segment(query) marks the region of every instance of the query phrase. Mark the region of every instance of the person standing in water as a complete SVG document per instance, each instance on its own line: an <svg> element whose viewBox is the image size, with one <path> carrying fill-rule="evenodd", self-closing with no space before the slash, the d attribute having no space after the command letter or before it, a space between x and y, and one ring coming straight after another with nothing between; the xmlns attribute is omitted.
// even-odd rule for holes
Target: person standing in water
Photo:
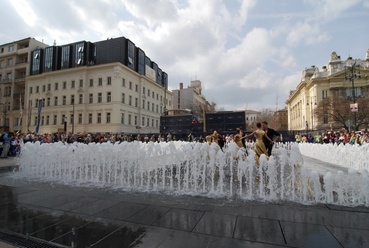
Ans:
<svg viewBox="0 0 369 248"><path fill-rule="evenodd" d="M269 139L273 141L273 143L269 142L269 140L265 137L264 136L263 141L267 150L268 154L268 156L271 156L272 151L274 144L276 140L276 139L280 138L281 134L276 131L275 130L268 127L268 123L265 121L263 121L262 124L262 128L265 132L267 137L269 137Z"/></svg>
<svg viewBox="0 0 369 248"><path fill-rule="evenodd" d="M245 136L245 138L252 136L256 137L255 138L255 141L254 150L256 154L255 157L257 164L259 164L259 160L261 155L264 154L268 159L269 157L269 156L263 140L264 136L271 144L275 143L269 138L264 130L261 129L262 125L259 121L256 125L257 126L257 130L256 130L250 134Z"/></svg>

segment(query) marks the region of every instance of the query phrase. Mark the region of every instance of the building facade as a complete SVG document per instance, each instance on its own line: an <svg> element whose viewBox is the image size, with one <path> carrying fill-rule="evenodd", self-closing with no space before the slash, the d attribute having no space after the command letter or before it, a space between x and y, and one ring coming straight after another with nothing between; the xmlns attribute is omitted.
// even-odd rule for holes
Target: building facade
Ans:
<svg viewBox="0 0 369 248"><path fill-rule="evenodd" d="M21 129L22 120L25 115L24 111L19 109L23 106L25 93L26 78L30 75L30 59L31 53L34 49L47 47L47 45L32 38L27 38L17 41L1 45L0 46L0 109L1 111L0 126L2 130L8 130L17 131Z"/></svg>
<svg viewBox="0 0 369 248"><path fill-rule="evenodd" d="M209 112L213 112L216 110L211 106L202 93L202 88L200 80L192 80L189 87L185 88L183 87L183 83L180 82L179 89L173 90L173 104L172 108L179 111L184 110L189 110L196 115L202 120L204 113Z"/></svg>
<svg viewBox="0 0 369 248"><path fill-rule="evenodd" d="M336 52L332 52L327 66L323 66L321 71L318 67L313 66L304 70L302 74L301 80L295 90L291 91L286 102L288 114L288 130L300 130L304 131L339 127L339 125L327 115L317 114L317 109L319 105L323 100L336 95L352 99L352 92L355 92L356 97L365 97L369 95L369 82L368 78L369 62L369 49L364 60L360 59L353 59L350 57L346 60L341 60L340 56L338 56ZM354 85L349 78L349 72L352 67L359 71L358 75L355 74ZM350 111L349 106L347 106L347 112Z"/></svg>
<svg viewBox="0 0 369 248"><path fill-rule="evenodd" d="M27 79L27 83L25 91L26 109L26 119L23 123L22 131L37 130L41 133L64 131L75 133L88 132L137 133L158 133L160 128L160 116L172 107L172 94L168 89L168 75L146 56L143 50L135 46L133 42L126 38L121 37L93 43L82 41L60 46L53 46L35 49L31 53L30 75Z"/></svg>

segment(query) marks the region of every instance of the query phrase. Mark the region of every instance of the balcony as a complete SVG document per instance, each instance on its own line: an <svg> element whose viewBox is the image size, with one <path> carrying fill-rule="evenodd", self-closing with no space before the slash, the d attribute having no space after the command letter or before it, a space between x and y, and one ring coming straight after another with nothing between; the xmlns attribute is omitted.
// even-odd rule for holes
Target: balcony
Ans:
<svg viewBox="0 0 369 248"><path fill-rule="evenodd" d="M25 47L17 50L17 54L23 54L28 53L29 49L29 47Z"/></svg>
<svg viewBox="0 0 369 248"><path fill-rule="evenodd" d="M20 83L25 82L25 77L17 77L19 78L15 78L14 81L16 83Z"/></svg>
<svg viewBox="0 0 369 248"><path fill-rule="evenodd" d="M0 81L3 83L11 83L12 81L13 80L9 78L5 78Z"/></svg>
<svg viewBox="0 0 369 248"><path fill-rule="evenodd" d="M20 96L24 96L25 92L23 90L22 92L16 93L13 94L13 98L19 98Z"/></svg>

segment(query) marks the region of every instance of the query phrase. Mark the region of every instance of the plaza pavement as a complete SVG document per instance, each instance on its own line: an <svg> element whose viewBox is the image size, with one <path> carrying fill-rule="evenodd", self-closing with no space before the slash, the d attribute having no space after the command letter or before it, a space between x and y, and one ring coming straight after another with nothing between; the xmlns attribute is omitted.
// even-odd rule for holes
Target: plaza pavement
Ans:
<svg viewBox="0 0 369 248"><path fill-rule="evenodd" d="M234 248L243 247L369 247L369 208L361 207L352 208L327 205L318 205L308 206L285 202L273 203L252 202L233 198L233 199L167 195L157 193L127 192L93 188L64 186L41 182L37 183L27 182L9 177L9 172L3 171L0 175L0 248L3 242L16 244L16 247L153 247L230 247ZM0 159L1 167L6 164Z"/></svg>

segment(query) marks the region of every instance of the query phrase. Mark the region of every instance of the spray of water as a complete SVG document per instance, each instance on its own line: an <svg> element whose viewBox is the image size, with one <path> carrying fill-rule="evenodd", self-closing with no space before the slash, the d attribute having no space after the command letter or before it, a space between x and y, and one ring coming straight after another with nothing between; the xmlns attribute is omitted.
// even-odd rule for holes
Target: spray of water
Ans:
<svg viewBox="0 0 369 248"><path fill-rule="evenodd" d="M124 142L120 143L84 144L78 143L70 144L56 143L52 144L28 143L24 144L18 160L21 169L12 176L23 179L89 187L101 187L128 191L161 192L169 194L183 194L198 195L210 197L237 197L241 199L278 202L287 201L309 204L327 203L332 204L350 206L364 205L369 206L369 174L364 168L361 173L351 168L346 176L341 170L335 174L329 172L325 175L320 175L303 164L302 156L300 150L304 147L294 144L280 145L269 160L262 154L259 165L255 164L254 153L251 149L248 156L234 144L231 144L222 151L217 144L177 142L159 143Z"/></svg>

